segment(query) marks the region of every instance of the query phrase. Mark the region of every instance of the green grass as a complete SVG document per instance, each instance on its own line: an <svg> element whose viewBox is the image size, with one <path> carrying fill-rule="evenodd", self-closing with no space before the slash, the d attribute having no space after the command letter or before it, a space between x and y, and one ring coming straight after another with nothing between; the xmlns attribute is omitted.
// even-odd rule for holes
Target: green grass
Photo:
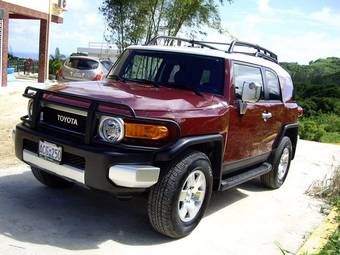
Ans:
<svg viewBox="0 0 340 255"><path fill-rule="evenodd" d="M327 243L323 248L317 255L339 255L340 253L340 229L338 228L330 237ZM339 222L339 219L338 220Z"/></svg>
<svg viewBox="0 0 340 255"><path fill-rule="evenodd" d="M340 144L340 116L336 114L332 113L318 113L317 115L302 118L299 123L300 125L299 130L300 138L307 140L309 140L327 143Z"/></svg>
<svg viewBox="0 0 340 255"><path fill-rule="evenodd" d="M338 132L325 132L320 139L321 142L326 143L331 143L340 144L340 133Z"/></svg>

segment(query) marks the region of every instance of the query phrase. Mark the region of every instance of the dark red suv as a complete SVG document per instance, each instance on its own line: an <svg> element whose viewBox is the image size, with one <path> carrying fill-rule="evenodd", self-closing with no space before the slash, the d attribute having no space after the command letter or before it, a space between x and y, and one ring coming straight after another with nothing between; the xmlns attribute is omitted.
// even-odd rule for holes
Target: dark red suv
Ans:
<svg viewBox="0 0 340 255"><path fill-rule="evenodd" d="M129 197L138 193L149 192L148 213L151 224L160 233L175 238L186 236L197 226L207 208L212 191L222 191L260 176L264 186L274 189L279 188L284 182L296 149L298 130L297 120L299 112L298 106L293 98L293 85L289 74L278 65L276 55L260 46L238 41L226 45L168 37L157 37L145 46L131 46L124 51L109 73L105 81L67 83L53 86L46 90L27 87L24 96L29 98L28 114L16 128L15 144L17 157L31 166L34 176L42 183L55 188L71 187L75 182L94 189L111 192L119 197ZM216 47L229 47L223 50Z"/></svg>

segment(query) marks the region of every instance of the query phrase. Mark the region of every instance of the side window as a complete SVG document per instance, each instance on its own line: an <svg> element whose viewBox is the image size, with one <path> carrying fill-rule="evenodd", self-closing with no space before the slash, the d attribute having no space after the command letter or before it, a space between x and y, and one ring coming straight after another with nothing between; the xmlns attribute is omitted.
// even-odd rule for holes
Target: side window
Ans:
<svg viewBox="0 0 340 255"><path fill-rule="evenodd" d="M264 98L263 86L263 82L261 70L259 67L253 67L245 65L239 64L234 64L234 77L235 95L237 99L241 99L242 95L243 86L245 82L254 82L259 83L262 87L260 100Z"/></svg>
<svg viewBox="0 0 340 255"><path fill-rule="evenodd" d="M266 69L265 73L267 85L269 100L281 100L281 96L279 80L276 74L271 71L267 70Z"/></svg>

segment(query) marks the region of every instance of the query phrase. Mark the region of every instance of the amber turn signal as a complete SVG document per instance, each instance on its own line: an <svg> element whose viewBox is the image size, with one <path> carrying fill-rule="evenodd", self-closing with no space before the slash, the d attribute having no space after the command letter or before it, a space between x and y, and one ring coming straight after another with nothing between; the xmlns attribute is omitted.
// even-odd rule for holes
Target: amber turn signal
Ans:
<svg viewBox="0 0 340 255"><path fill-rule="evenodd" d="M168 128L164 126L160 125L147 124L131 123L125 123L125 138L132 138L143 139L154 140L158 140L166 138L169 134Z"/></svg>

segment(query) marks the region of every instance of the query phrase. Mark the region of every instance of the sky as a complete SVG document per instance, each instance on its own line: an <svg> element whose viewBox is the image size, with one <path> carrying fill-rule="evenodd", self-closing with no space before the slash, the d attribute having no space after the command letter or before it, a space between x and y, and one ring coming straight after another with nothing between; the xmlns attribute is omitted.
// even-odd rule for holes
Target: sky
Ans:
<svg viewBox="0 0 340 255"><path fill-rule="evenodd" d="M228 30L230 34L240 40L258 44L276 53L279 57L279 61L297 62L301 64L306 64L312 60L332 56L340 57L340 0L236 0L231 4L226 3L219 8L223 27ZM98 10L102 0L68 0L67 5L67 10L64 15L64 24L52 24L50 42L50 53L54 52L55 48L59 47L62 53L68 55L76 51L78 47L86 47L89 42L104 42L103 36L106 29L105 21ZM14 53L19 52L38 53L39 21L10 20L9 39L9 50ZM221 35L210 29L206 29L207 35L206 39L210 41L229 42L231 38L226 34Z"/></svg>

